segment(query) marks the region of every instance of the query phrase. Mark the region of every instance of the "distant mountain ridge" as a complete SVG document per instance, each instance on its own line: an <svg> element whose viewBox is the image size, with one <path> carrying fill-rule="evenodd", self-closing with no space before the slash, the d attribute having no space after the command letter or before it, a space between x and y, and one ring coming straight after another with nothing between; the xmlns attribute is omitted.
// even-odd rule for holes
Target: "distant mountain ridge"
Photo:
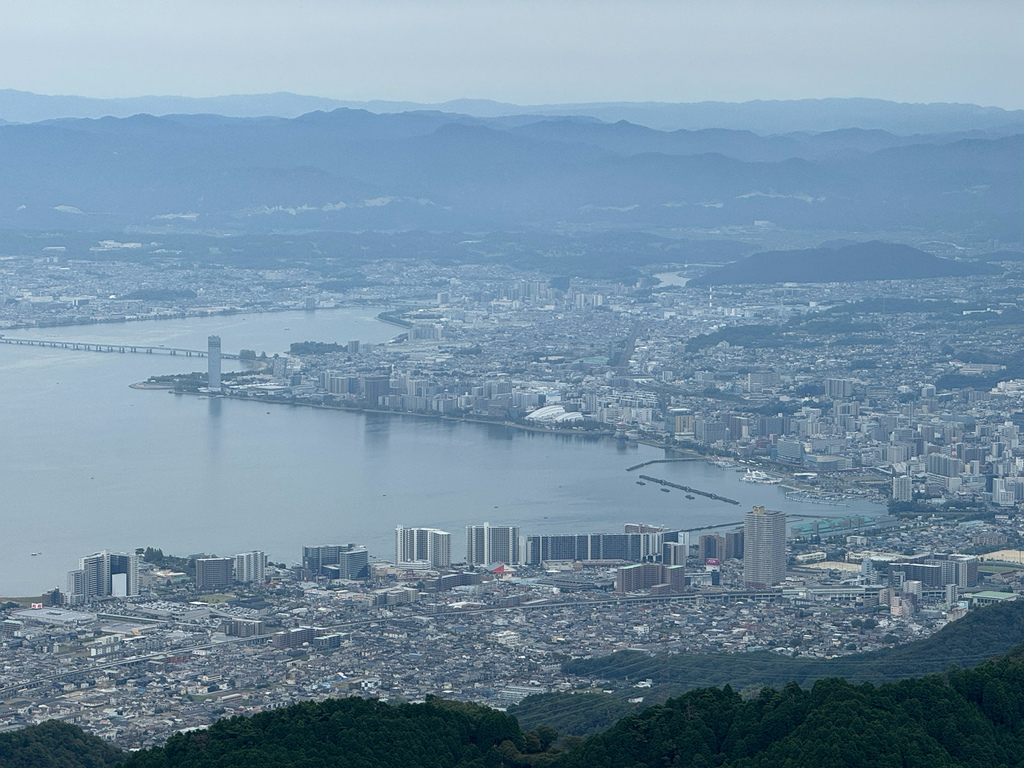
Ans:
<svg viewBox="0 0 1024 768"><path fill-rule="evenodd" d="M732 263L708 270L705 274L690 281L691 285L722 285L776 283L819 283L914 279L1000 273L999 269L989 264L942 259L910 246L878 241L871 241L834 248L821 247L812 249L761 252Z"/></svg>
<svg viewBox="0 0 1024 768"><path fill-rule="evenodd" d="M186 115L60 120L0 126L0 228L93 230L135 227L197 231L429 230L487 232L558 227L646 231L664 228L752 227L755 222L792 230L871 231L958 229L1009 243L1020 241L1024 134L1001 138L963 137L957 134L906 139L889 134L856 130L773 137L729 130L660 132L631 124L543 118L488 119L431 111L382 114L341 108L288 119Z"/></svg>
<svg viewBox="0 0 1024 768"><path fill-rule="evenodd" d="M660 130L693 130L716 129L749 130L761 134L776 134L800 131L822 132L852 128L883 130L902 135L925 133L1000 130L1006 133L1024 129L1024 111L965 104L914 104L862 98L843 98L773 101L673 103L653 102L626 102L520 105L481 99L460 99L433 104L403 101L349 101L284 92L210 97L154 96L102 99L68 95L45 95L6 89L0 91L0 120L12 122L33 122L61 118L127 117L136 114L214 114L232 117L294 117L317 110L330 111L339 108L363 109L379 114L427 110L486 118L521 116L583 116L611 123L622 120Z"/></svg>

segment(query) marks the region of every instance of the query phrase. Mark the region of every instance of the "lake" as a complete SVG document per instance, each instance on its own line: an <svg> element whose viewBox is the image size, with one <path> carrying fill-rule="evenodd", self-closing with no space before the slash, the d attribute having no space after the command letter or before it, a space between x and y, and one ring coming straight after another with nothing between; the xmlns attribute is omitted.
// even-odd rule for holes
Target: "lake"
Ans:
<svg viewBox="0 0 1024 768"><path fill-rule="evenodd" d="M225 555L262 548L274 562L297 562L304 544L364 543L376 558L393 559L395 525L438 527L453 533L453 556L464 556L466 524L519 524L522 533L621 531L624 522L660 523L681 528L735 521L754 503L801 514L880 513L882 508L860 501L845 509L789 502L780 488L741 482L739 473L700 462L653 465L642 472L740 500L740 507L638 484L625 467L664 455L660 449L604 439L547 435L498 426L436 420L412 416L352 413L128 388L151 375L205 370L205 358L72 351L0 345L0 595L23 596L65 584L67 571L77 567L79 557L103 549L126 551L151 545L176 556L198 553ZM11 331L6 336L159 345L204 349L209 334L220 334L224 351L285 352L292 341L383 342L401 330L377 321L373 308L271 313Z"/></svg>

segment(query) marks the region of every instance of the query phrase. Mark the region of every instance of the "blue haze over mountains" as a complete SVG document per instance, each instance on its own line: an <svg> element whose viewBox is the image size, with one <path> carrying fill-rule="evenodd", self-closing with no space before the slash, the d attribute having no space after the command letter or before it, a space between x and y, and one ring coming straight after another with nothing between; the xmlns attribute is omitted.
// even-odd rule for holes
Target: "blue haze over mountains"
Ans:
<svg viewBox="0 0 1024 768"><path fill-rule="evenodd" d="M12 122L32 122L65 117L126 117L138 114L215 114L232 117L295 117L314 111L329 111L340 108L364 109L378 114L429 110L480 117L576 115L611 122L623 120L661 130L719 128L756 131L763 134L802 131L821 132L851 127L879 129L899 134L934 133L995 129L1019 132L1024 126L1024 110L1011 110L967 104L935 104L901 103L869 98L839 98L774 101L673 103L637 102L519 105L483 99L463 99L431 104L407 101L349 101L287 93L223 96L202 98L161 96L103 99L63 95L46 95L0 88L0 119Z"/></svg>
<svg viewBox="0 0 1024 768"><path fill-rule="evenodd" d="M1024 182L1024 112L951 104L919 105L857 99L731 104L598 104L521 107L466 100L426 110L415 104L371 103L374 111L344 107L289 116L233 117L229 114L291 113L340 103L290 94L193 99L155 97L101 100L0 91L0 165L0 228L10 233L49 229L103 235L127 231L188 235L334 232L435 233L512 233L519 243L568 233L586 240L617 232L624 253L636 235L649 247L655 235L700 229L713 234L696 256L722 261L766 247L730 245L729 230L763 223L787 232L860 234L864 240L899 232L935 237L952 230L980 242L1021 240ZM217 110L228 114L180 114L115 116L143 109L151 112ZM21 122L61 114L83 115Z"/></svg>

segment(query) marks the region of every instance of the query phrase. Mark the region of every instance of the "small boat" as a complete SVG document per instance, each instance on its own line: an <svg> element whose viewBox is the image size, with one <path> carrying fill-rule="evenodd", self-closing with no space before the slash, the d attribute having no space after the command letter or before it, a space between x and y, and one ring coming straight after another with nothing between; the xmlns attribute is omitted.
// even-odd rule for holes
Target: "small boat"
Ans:
<svg viewBox="0 0 1024 768"><path fill-rule="evenodd" d="M638 480L637 482L636 480L636 484L642 486L646 485L646 483L642 481Z"/></svg>
<svg viewBox="0 0 1024 768"><path fill-rule="evenodd" d="M695 498L695 496L691 494L687 494L685 498L689 500L694 500Z"/></svg>
<svg viewBox="0 0 1024 768"><path fill-rule="evenodd" d="M662 488L659 489L663 492L668 493L670 492L670 489L666 488Z"/></svg>
<svg viewBox="0 0 1024 768"><path fill-rule="evenodd" d="M42 553L38 552L34 552L30 553L32 557L38 556Z"/></svg>

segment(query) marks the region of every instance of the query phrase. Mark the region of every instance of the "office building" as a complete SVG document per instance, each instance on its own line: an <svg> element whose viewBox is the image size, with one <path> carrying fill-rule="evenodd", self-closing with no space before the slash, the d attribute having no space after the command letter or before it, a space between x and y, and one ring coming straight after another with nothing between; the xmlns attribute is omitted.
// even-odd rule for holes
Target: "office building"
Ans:
<svg viewBox="0 0 1024 768"><path fill-rule="evenodd" d="M698 542L698 564L704 564L706 560L710 559L725 560L725 538L714 534L700 536Z"/></svg>
<svg viewBox="0 0 1024 768"><path fill-rule="evenodd" d="M208 557L195 559L196 573L196 585L198 590L212 590L229 588L233 583L233 573L234 559L227 557Z"/></svg>
<svg viewBox="0 0 1024 768"><path fill-rule="evenodd" d="M782 582L785 576L786 560L786 525L785 516L781 511L767 510L762 506L756 506L746 514L744 520L744 581L747 588L764 589Z"/></svg>
<svg viewBox="0 0 1024 768"><path fill-rule="evenodd" d="M320 545L303 547L302 556L302 567L309 570L315 575L335 579L355 580L369 578L369 556L365 547L351 544L345 545Z"/></svg>
<svg viewBox="0 0 1024 768"><path fill-rule="evenodd" d="M662 564L668 566L685 565L688 554L688 546L684 543L664 542L662 546Z"/></svg>
<svg viewBox="0 0 1024 768"><path fill-rule="evenodd" d="M266 554L260 550L244 553L236 554L234 560L234 580L239 583L248 583L262 584L265 580L265 572L267 560Z"/></svg>
<svg viewBox="0 0 1024 768"><path fill-rule="evenodd" d="M417 568L448 568L451 564L451 533L431 528L413 528L396 526L396 562L400 567Z"/></svg>
<svg viewBox="0 0 1024 768"><path fill-rule="evenodd" d="M909 580L918 581L928 588L933 589L942 588L952 584L962 589L976 586L978 582L978 557L971 555L949 554L936 553L932 555L923 555L889 564L890 583L896 585Z"/></svg>
<svg viewBox="0 0 1024 768"><path fill-rule="evenodd" d="M372 376L361 378L361 390L364 398L370 405L375 407L380 404L380 398L385 397L390 393L390 376Z"/></svg>
<svg viewBox="0 0 1024 768"><path fill-rule="evenodd" d="M466 560L469 565L489 565L497 562L513 565L520 564L520 530L518 526L493 526L486 522L482 526L467 526L466 531L467 535Z"/></svg>
<svg viewBox="0 0 1024 768"><path fill-rule="evenodd" d="M726 533L725 537L725 559L742 559L744 555L744 533L742 529L737 531Z"/></svg>
<svg viewBox="0 0 1024 768"><path fill-rule="evenodd" d="M221 340L219 335L211 335L208 339L208 388L212 391L220 391L222 387L221 382Z"/></svg>
<svg viewBox="0 0 1024 768"><path fill-rule="evenodd" d="M139 595L138 558L135 554L115 553L106 550L80 559L78 570L68 572L68 602L72 605L82 605L97 599L134 596Z"/></svg>

